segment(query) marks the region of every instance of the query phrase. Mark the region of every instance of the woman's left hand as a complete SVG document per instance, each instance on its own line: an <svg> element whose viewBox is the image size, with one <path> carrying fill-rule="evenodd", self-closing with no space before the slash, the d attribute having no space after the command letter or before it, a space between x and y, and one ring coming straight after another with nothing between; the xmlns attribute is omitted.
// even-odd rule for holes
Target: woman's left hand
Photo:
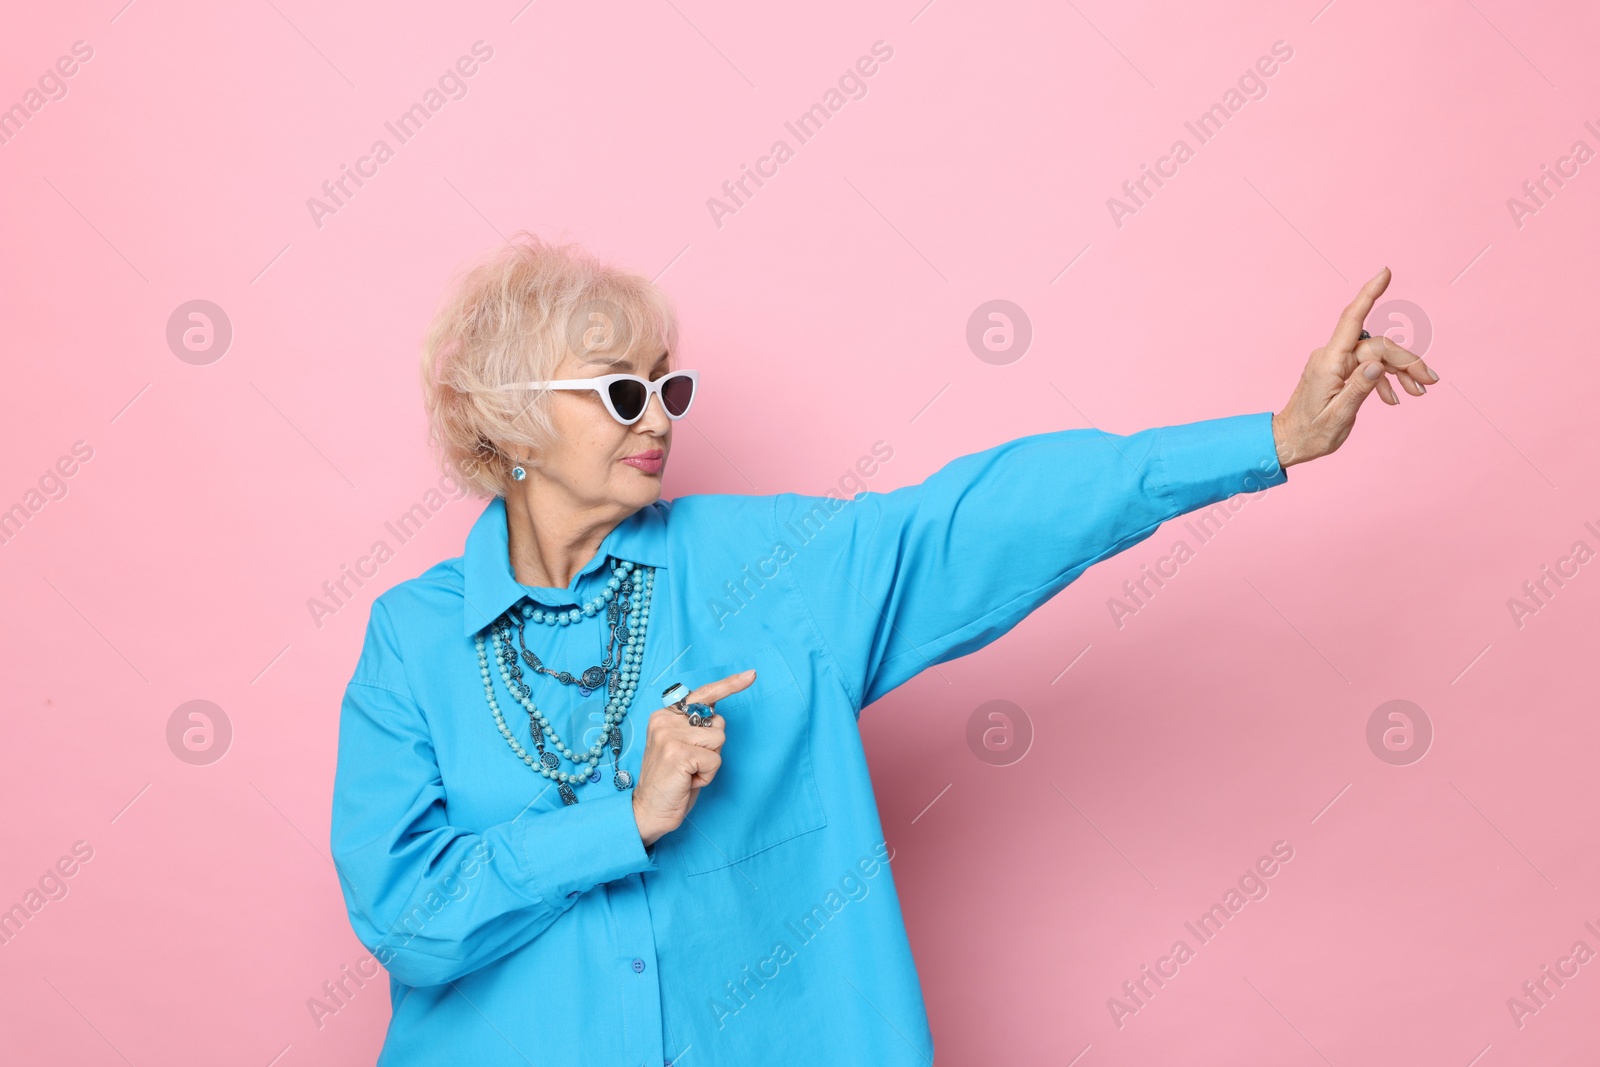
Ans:
<svg viewBox="0 0 1600 1067"><path fill-rule="evenodd" d="M1380 335L1361 339L1365 318L1392 278L1387 266L1363 287L1343 312L1328 344L1313 351L1299 382L1283 411L1273 415L1272 427L1281 468L1333 453L1348 437L1362 402L1374 390L1391 406L1400 403L1385 374L1391 372L1407 391L1416 397L1426 393L1425 384L1441 380L1420 357Z"/></svg>

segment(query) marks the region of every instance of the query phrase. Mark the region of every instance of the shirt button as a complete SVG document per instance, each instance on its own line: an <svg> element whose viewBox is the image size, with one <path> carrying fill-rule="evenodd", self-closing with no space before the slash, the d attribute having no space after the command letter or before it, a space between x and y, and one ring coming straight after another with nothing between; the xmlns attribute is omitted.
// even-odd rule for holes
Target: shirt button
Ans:
<svg viewBox="0 0 1600 1067"><path fill-rule="evenodd" d="M645 962L640 958L634 958L631 965L634 973L642 973L645 969Z"/></svg>

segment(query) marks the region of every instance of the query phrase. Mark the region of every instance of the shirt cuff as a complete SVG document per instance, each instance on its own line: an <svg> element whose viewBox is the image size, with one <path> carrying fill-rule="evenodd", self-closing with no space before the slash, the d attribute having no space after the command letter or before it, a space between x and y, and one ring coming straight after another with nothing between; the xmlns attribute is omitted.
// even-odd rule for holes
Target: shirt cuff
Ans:
<svg viewBox="0 0 1600 1067"><path fill-rule="evenodd" d="M1159 437L1165 492L1178 514L1245 492L1254 492L1287 482L1287 474L1279 462L1272 427L1272 412L1261 412L1200 421L1162 428Z"/></svg>
<svg viewBox="0 0 1600 1067"><path fill-rule="evenodd" d="M631 790L613 793L519 820L516 843L533 890L543 900L560 908L597 885L637 873L658 869L652 857L646 853L633 810Z"/></svg>

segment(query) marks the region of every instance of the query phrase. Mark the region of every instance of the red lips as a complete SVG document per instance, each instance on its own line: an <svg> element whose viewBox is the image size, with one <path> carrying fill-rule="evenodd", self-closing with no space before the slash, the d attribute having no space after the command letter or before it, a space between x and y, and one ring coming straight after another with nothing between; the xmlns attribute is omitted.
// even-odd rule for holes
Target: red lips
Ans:
<svg viewBox="0 0 1600 1067"><path fill-rule="evenodd" d="M621 461L637 468L647 473L659 473L664 466L664 451L660 449L652 449L626 457Z"/></svg>

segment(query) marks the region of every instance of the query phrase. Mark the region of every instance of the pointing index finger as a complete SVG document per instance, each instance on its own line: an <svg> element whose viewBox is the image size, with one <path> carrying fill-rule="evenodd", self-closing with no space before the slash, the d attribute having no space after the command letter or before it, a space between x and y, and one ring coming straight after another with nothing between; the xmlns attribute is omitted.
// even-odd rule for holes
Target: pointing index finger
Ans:
<svg viewBox="0 0 1600 1067"><path fill-rule="evenodd" d="M1385 267L1362 287L1352 302L1344 309L1329 341L1328 349L1340 353L1352 352L1360 338L1366 316L1371 310L1376 300L1385 290L1392 276L1389 267Z"/></svg>
<svg viewBox="0 0 1600 1067"><path fill-rule="evenodd" d="M726 677L703 685L693 690L689 699L691 702L713 704L717 701L747 688L755 680L755 672L751 670Z"/></svg>

